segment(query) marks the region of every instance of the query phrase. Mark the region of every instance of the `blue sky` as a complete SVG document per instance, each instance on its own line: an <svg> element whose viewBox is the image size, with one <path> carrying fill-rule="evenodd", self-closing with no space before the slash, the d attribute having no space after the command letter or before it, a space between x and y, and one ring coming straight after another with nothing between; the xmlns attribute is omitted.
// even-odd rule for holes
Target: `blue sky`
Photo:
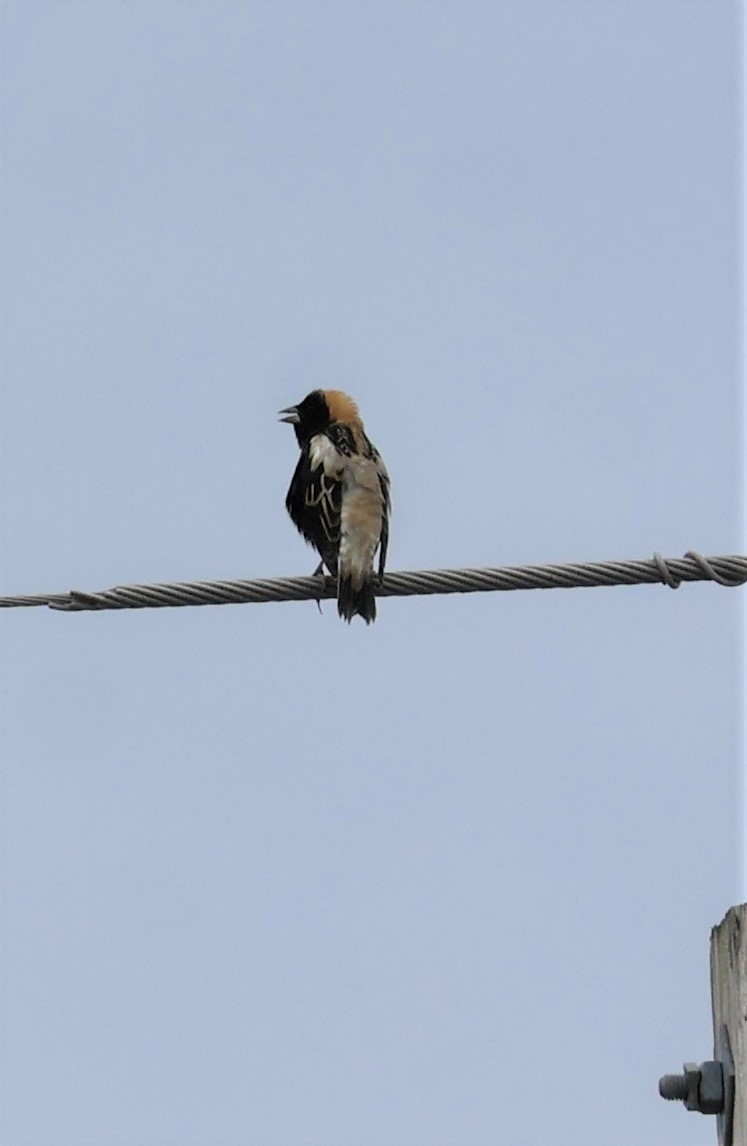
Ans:
<svg viewBox="0 0 747 1146"><path fill-rule="evenodd" d="M282 506L297 448L275 413L320 385L352 392L393 477L392 570L741 551L740 7L723 2L503 3L16 3L3 7L3 360L1 592L34 593L132 582L307 574L315 565ZM264 1146L702 1146L716 1129L657 1098L658 1075L711 1052L708 931L741 896L741 594L711 585L383 600L376 626L347 625L310 603L72 615L21 609L3 614L4 1144L155 1143Z"/></svg>

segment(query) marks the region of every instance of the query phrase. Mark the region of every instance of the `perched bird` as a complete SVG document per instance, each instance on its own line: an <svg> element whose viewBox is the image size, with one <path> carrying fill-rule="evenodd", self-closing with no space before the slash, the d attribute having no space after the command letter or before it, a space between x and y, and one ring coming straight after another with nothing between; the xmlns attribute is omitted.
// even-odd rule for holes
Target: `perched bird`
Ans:
<svg viewBox="0 0 747 1146"><path fill-rule="evenodd" d="M349 623L356 614L369 623L375 619L374 556L379 548L378 577L383 577L388 545L388 522L390 509L389 476L380 455L367 437L356 403L345 393L335 390L314 390L296 406L280 411L282 421L293 425L301 453L286 498L286 507L292 520L307 542L317 550L321 558L317 573L322 573L325 566L337 580L338 613Z"/></svg>

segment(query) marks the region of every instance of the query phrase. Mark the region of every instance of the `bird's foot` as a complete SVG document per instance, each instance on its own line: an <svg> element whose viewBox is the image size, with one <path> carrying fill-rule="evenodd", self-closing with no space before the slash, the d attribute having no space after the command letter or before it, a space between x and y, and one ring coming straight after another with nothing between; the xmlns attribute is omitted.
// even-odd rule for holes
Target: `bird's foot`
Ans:
<svg viewBox="0 0 747 1146"><path fill-rule="evenodd" d="M324 562L321 560L311 576L317 577L321 576L323 578L325 577L324 568ZM322 613L321 598L315 598L316 603L320 616Z"/></svg>

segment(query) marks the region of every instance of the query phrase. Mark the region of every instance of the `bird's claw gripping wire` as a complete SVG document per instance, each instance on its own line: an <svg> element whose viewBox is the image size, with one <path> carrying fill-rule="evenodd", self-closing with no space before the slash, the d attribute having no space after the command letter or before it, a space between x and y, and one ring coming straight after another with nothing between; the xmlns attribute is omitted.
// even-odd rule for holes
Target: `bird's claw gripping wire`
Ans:
<svg viewBox="0 0 747 1146"><path fill-rule="evenodd" d="M320 561L313 573L312 576L325 578L324 567L324 562ZM319 614L323 614L320 598L315 598L315 602L317 606Z"/></svg>

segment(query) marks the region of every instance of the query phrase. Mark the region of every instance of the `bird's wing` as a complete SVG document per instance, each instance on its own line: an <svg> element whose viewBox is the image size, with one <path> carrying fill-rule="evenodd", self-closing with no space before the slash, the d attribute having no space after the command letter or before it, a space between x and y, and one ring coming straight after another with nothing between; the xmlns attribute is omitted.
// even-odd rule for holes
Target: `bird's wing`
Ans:
<svg viewBox="0 0 747 1146"><path fill-rule="evenodd" d="M337 553L339 548L342 495L341 470L343 459L325 435L321 434L312 438L307 448L302 449L286 500L287 508L295 524L306 540L316 548L330 572L335 576L337 569Z"/></svg>
<svg viewBox="0 0 747 1146"><path fill-rule="evenodd" d="M383 578L386 562L389 538L389 517L391 509L390 480L385 465L377 453L377 468L382 501L382 518L378 570L379 579Z"/></svg>

